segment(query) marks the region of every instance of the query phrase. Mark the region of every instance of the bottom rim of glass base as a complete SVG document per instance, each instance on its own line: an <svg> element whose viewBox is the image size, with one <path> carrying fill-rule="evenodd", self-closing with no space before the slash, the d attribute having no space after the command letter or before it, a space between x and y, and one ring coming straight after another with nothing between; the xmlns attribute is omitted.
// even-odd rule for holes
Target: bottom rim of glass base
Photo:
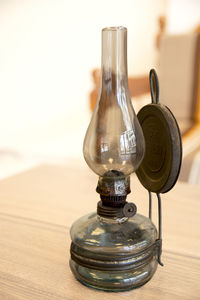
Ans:
<svg viewBox="0 0 200 300"><path fill-rule="evenodd" d="M157 262L154 258L154 260L152 260L153 265L151 270L148 275L141 280L130 284L124 283L124 287L123 285L123 281L120 286L114 286L116 272L113 272L113 283L111 280L110 285L104 286L104 283L107 284L109 283L105 280L104 282L101 277L101 281L97 279L92 282L91 278L84 277L77 271L79 267L83 269L88 270L89 269L80 266L77 263L72 260L70 260L70 267L73 274L78 281L82 284L90 288L107 292L123 292L135 289L140 287L147 283L149 281L150 281L154 274L157 268ZM127 281L131 280L130 281L134 278L134 274L133 273L132 278L123 278L124 282ZM95 273L97 271L95 270L91 270ZM123 274L123 273L124 272L120 273Z"/></svg>
<svg viewBox="0 0 200 300"><path fill-rule="evenodd" d="M80 280L81 279L76 278L77 280L78 281L83 285L87 287L92 289L99 290L106 292L124 292L129 291L140 288L141 287L150 281L152 277L149 278L149 279L141 284L135 285L137 286L132 286L125 288L116 289L100 287L95 285L89 284L85 282Z"/></svg>

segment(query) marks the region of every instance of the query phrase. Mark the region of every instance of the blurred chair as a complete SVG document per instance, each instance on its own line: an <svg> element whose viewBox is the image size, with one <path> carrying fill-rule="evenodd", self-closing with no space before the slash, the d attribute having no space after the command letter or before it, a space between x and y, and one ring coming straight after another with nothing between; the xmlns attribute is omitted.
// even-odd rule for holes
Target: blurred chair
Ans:
<svg viewBox="0 0 200 300"><path fill-rule="evenodd" d="M160 97L161 102L169 107L174 114L179 124L183 138L183 163L180 176L180 180L192 183L200 183L200 161L197 161L200 151L200 34L196 32L194 33L179 35L163 35L160 42L160 62L159 67L160 89L161 94Z"/></svg>
<svg viewBox="0 0 200 300"><path fill-rule="evenodd" d="M149 101L149 95L150 91L149 82L149 74L144 74L143 76L139 76L131 77L128 78L129 89L131 97L134 103L134 107L136 112L144 105L148 103ZM93 78L94 87L90 94L90 107L91 111L93 111L96 104L97 99L98 95L100 80L100 69L94 69L92 72L92 80ZM158 32L155 39L155 45L158 50L160 47L160 42L163 35L165 34L166 30L166 17L163 15L158 18L158 28L159 26Z"/></svg>
<svg viewBox="0 0 200 300"><path fill-rule="evenodd" d="M180 180L189 182L195 184L200 184L200 33L199 26L193 33L182 35L166 35L164 30L165 26L165 18L159 18L160 32L156 37L156 45L159 49L159 64L157 69L159 76L161 94L160 101L171 109L177 119L183 138L183 162L180 176ZM133 100L133 104L136 112L143 106L150 102L148 74L140 77L129 77L129 86L130 94ZM93 78L95 85L94 89L90 95L90 106L93 111L96 103L98 93L100 72L97 69L93 71Z"/></svg>
<svg viewBox="0 0 200 300"><path fill-rule="evenodd" d="M144 75L144 76L133 77L129 77L128 79L129 89L131 97L132 98L139 97L148 94L146 93L150 93L149 83L149 79L148 75ZM92 76L94 85L94 89L91 91L90 96L90 107L91 111L93 111L95 107L98 95L100 79L100 70L98 69L94 69L92 72Z"/></svg>

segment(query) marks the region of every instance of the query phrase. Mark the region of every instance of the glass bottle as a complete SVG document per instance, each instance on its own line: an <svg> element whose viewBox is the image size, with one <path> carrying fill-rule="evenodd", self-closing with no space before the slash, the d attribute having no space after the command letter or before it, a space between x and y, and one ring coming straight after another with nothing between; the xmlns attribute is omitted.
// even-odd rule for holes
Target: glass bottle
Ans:
<svg viewBox="0 0 200 300"><path fill-rule="evenodd" d="M99 177L97 189L101 199L98 203L97 211L82 217L73 224L70 232L72 241L71 250L70 268L75 276L81 283L94 288L109 291L125 291L143 285L152 277L157 267L157 232L156 228L149 218L136 213L136 205L126 202L126 197L130 190L130 176L139 166L144 156L145 148L143 133L131 103L128 87L127 64L127 30L123 27L111 27L102 30L102 52L101 85L97 103L85 137L83 149L84 156L88 165Z"/></svg>

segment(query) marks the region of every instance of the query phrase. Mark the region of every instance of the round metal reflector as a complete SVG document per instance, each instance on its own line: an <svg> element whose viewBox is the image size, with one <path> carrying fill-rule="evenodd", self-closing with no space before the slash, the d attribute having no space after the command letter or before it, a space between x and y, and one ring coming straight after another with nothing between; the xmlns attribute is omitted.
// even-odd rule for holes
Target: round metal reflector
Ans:
<svg viewBox="0 0 200 300"><path fill-rule="evenodd" d="M143 107L139 112L137 116L143 131L146 144L146 152L143 160L139 168L136 173L142 185L149 191L157 193L166 193L174 186L178 178L182 160L182 144L180 131L176 120L169 108L159 103L160 104L150 104Z"/></svg>

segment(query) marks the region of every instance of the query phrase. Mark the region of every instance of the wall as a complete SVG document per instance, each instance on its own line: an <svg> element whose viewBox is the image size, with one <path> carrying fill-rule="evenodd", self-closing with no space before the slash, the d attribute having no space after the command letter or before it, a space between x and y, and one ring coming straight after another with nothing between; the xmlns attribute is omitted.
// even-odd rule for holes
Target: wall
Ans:
<svg viewBox="0 0 200 300"><path fill-rule="evenodd" d="M87 0L81 1L45 0L13 1L9 0L0 2L0 99L1 106L0 115L1 129L0 133L1 149L16 149L23 153L35 154L45 157L73 157L81 156L82 142L90 117L88 106L88 96L92 87L91 70L100 64L101 36L101 28L108 26L122 25L128 27L128 50L129 74L142 74L147 72L155 65L157 58L154 44L157 31L157 17L166 12L166 0L126 0L122 1L110 0L93 1Z"/></svg>
<svg viewBox="0 0 200 300"><path fill-rule="evenodd" d="M168 33L172 34L176 34L185 33L194 30L195 26L200 25L200 1L198 0L170 0L168 1L167 10L167 29Z"/></svg>

